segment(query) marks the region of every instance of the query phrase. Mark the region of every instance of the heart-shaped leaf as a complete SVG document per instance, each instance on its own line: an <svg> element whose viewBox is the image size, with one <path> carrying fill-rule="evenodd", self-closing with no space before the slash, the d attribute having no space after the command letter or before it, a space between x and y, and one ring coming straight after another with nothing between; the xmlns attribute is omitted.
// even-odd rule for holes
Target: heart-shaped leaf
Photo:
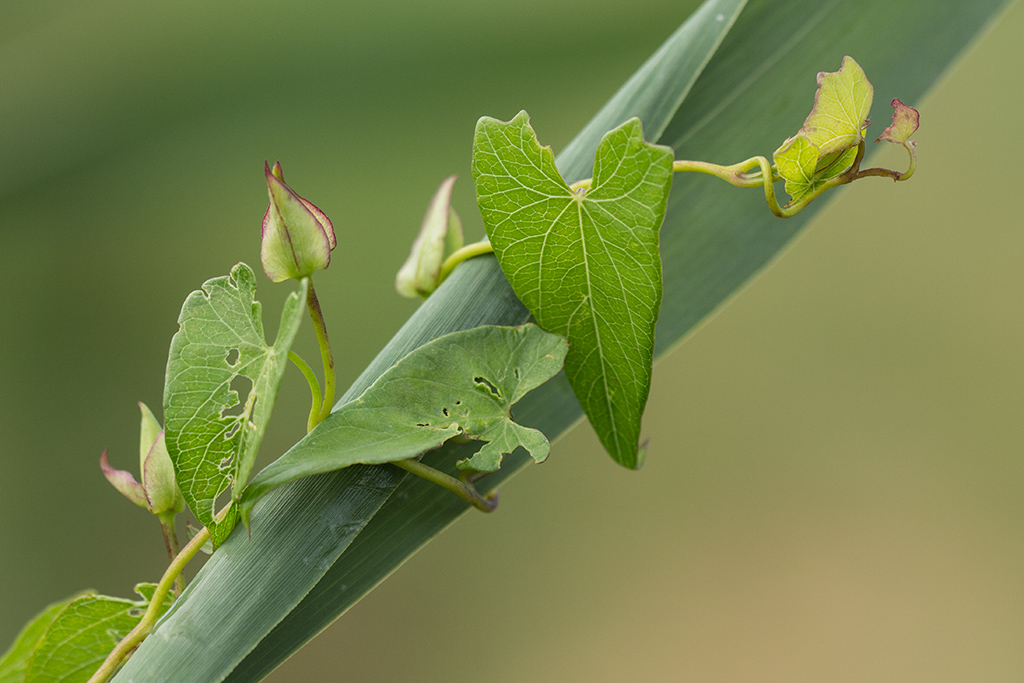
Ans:
<svg viewBox="0 0 1024 683"><path fill-rule="evenodd" d="M639 448L640 422L649 391L655 331L662 290L658 237L672 180L673 153L671 148L645 143L639 119L632 119L603 136L596 153L593 178L587 187L572 189L559 175L551 148L540 146L526 113L522 111L508 123L486 117L479 120L474 140L473 169L479 207L501 268L515 292L543 328L567 336L570 348L566 361L566 376L603 444L616 461L629 468L638 468L643 460Z"/></svg>

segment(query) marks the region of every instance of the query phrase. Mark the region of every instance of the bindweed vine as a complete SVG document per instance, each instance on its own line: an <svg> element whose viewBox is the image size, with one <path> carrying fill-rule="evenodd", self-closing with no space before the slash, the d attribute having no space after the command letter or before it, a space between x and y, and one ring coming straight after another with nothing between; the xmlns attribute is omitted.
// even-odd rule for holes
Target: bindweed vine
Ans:
<svg viewBox="0 0 1024 683"><path fill-rule="evenodd" d="M273 344L267 343L253 269L239 262L228 275L210 279L185 300L169 350L164 393L164 426L142 405L139 482L101 456L101 471L120 493L158 517L172 563L158 584L139 584L140 602L87 594L49 607L28 625L0 663L3 681L71 680L69 672L87 672L92 682L106 681L151 631L181 589L183 568L207 542L216 550L235 529L264 513L258 502L269 491L303 478L359 464L400 468L454 492L467 504L488 512L497 505L497 492L477 490L506 455L522 447L538 463L549 457L548 437L513 420L514 404L562 370L606 450L617 463L634 470L642 466L641 421L649 392L655 333L662 293L659 233L675 173L710 174L739 188L762 189L770 211L781 218L795 215L828 190L873 175L903 182L914 174L917 112L894 98L893 123L876 139L903 146L911 158L906 171L862 167L873 88L858 64L847 56L837 72L819 74L814 104L802 127L768 158L758 155L732 165L675 159L672 148L645 142L641 121L634 118L607 132L596 149L593 177L568 185L557 170L551 148L541 146L525 111L506 122L486 117L478 121L473 141L472 178L488 239L465 245L461 221L451 206L455 177L446 178L431 201L409 257L396 276L396 289L404 296L430 296L463 260L493 253L512 288L537 322L515 327L482 326L443 335L420 346L393 365L354 400L335 408L334 357L321 304L311 283L314 273L328 268L338 241L329 217L286 184L280 164L264 165L269 202L262 224L261 264L271 282L297 281L299 287L287 297ZM250 477L289 360L308 381L311 401L306 436L254 477ZM457 478L421 462L422 455L453 439L480 443L479 450L454 464L462 474ZM306 305L321 352L322 378L292 350ZM203 528L179 551L175 520L186 504ZM780 205L774 186L781 181L790 201Z"/></svg>

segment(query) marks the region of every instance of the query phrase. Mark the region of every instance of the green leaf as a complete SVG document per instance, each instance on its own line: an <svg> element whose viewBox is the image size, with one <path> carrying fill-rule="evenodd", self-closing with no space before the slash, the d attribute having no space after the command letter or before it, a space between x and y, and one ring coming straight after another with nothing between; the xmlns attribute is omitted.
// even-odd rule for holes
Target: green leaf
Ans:
<svg viewBox="0 0 1024 683"><path fill-rule="evenodd" d="M851 57L845 56L838 72L828 73L822 72L817 75L818 90L815 95L814 105L800 132L806 135L811 144L818 148L822 157L858 145L866 128L873 97L873 88L859 64Z"/></svg>
<svg viewBox="0 0 1024 683"><path fill-rule="evenodd" d="M818 73L814 107L796 136L787 140L774 154L774 161L779 174L785 181L785 190L792 197L789 206L813 199L824 184L848 170L856 160L857 148L863 140L863 132L867 125L874 89L859 64L847 55L837 73Z"/></svg>
<svg viewBox="0 0 1024 683"><path fill-rule="evenodd" d="M32 619L20 632L11 646L0 658L0 683L23 683L32 655L45 635L47 630L56 617L61 613L75 597L50 605Z"/></svg>
<svg viewBox="0 0 1024 683"><path fill-rule="evenodd" d="M332 471L356 464L380 464L410 458L437 447L457 434L487 442L478 453L458 465L463 468L490 472L499 468L503 455L523 446L538 463L547 457L550 445L542 433L512 422L511 407L529 391L544 383L561 369L567 349L565 340L559 335L547 333L535 325L515 327L484 326L445 335L413 351L386 372L357 399L340 407L299 443L256 476L244 492L240 502L245 524L255 501L274 488L303 477Z"/></svg>
<svg viewBox="0 0 1024 683"><path fill-rule="evenodd" d="M25 683L77 683L87 681L100 666L111 651L140 621L148 604L147 600L135 601L98 595L87 595L74 600L55 616L32 657L25 676ZM141 595L152 597L151 584L140 584L137 588ZM161 611L167 611L165 603Z"/></svg>
<svg viewBox="0 0 1024 683"><path fill-rule="evenodd" d="M180 330L172 339L168 360L164 398L166 441L180 490L196 518L210 529L214 545L219 545L235 526L235 507L218 523L213 522L217 496L230 487L235 500L244 488L269 419L291 346L301 320L308 281L302 280L300 290L291 294L285 304L275 345L266 346L260 304L254 300L255 280L252 269L241 263L232 268L230 276L211 279L186 299L179 317ZM232 386L237 378L247 378L251 390L238 414L225 412L241 403L237 392Z"/></svg>
<svg viewBox="0 0 1024 683"><path fill-rule="evenodd" d="M593 180L586 189L572 190L559 174L551 149L540 145L524 111L506 123L485 116L478 122L474 139L473 168L478 204L499 264L517 295L543 328L567 336L571 348L566 360L566 376L603 444L615 460L628 468L639 468L640 422L649 391L655 330L662 289L658 237L672 180L673 152L670 148L644 143L640 121L634 118L604 136L596 152Z"/></svg>
<svg viewBox="0 0 1024 683"><path fill-rule="evenodd" d="M774 155L774 161L780 175L785 181L785 190L792 198L791 203L797 202L805 196L817 189L816 174L820 151L805 135L801 133L787 141Z"/></svg>

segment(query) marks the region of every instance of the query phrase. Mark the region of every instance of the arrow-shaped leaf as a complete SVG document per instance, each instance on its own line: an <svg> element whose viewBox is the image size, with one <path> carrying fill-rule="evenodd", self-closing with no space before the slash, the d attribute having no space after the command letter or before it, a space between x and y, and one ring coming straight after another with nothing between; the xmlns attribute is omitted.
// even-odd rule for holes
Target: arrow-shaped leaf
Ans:
<svg viewBox="0 0 1024 683"><path fill-rule="evenodd" d="M274 488L297 479L358 464L380 464L414 457L439 446L457 434L488 442L475 455L459 463L460 468L489 472L499 468L503 455L523 446L539 463L547 457L550 446L543 433L512 422L511 407L528 392L545 382L560 371L567 351L565 339L531 324L517 327L484 326L445 335L418 348L390 368L357 399L340 407L298 444L257 475L241 498L242 517L246 522L256 500Z"/></svg>
<svg viewBox="0 0 1024 683"><path fill-rule="evenodd" d="M540 147L526 112L521 112L508 123L485 117L478 122L474 143L473 170L479 207L501 268L515 292L543 328L567 336L570 348L565 371L576 395L606 449L617 462L633 469L643 460L638 450L641 417L649 392L654 335L662 291L658 236L672 179L673 152L670 148L644 143L640 121L634 118L605 135L597 149L592 182L584 189L571 189L559 174L550 147Z"/></svg>
<svg viewBox="0 0 1024 683"><path fill-rule="evenodd" d="M270 416L294 337L300 323L308 281L303 279L301 289L287 297L275 345L266 346L260 304L254 300L255 280L252 270L242 262L233 268L230 276L211 279L186 299L179 317L180 330L173 337L169 353L164 398L166 442L181 492L196 518L210 529L215 546L231 532L237 519L233 509L219 522L214 522L217 496L231 486L236 500L245 485ZM240 404L238 393L231 385L240 376L248 379L252 386L240 412L231 415L225 412Z"/></svg>

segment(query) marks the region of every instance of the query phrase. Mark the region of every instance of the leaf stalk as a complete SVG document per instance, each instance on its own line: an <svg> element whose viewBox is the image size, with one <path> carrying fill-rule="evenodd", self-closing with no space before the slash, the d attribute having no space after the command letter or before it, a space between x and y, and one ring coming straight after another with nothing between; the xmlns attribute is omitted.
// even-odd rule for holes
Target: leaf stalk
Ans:
<svg viewBox="0 0 1024 683"><path fill-rule="evenodd" d="M318 424L322 407L322 399L321 392L318 380L310 366L299 356L295 352L289 351L289 360L297 367L306 379L311 391L311 408L307 423L307 434Z"/></svg>
<svg viewBox="0 0 1024 683"><path fill-rule="evenodd" d="M335 370L333 357L322 311L311 280L307 292L307 304L317 337L320 349L324 372L324 393L321 407L315 423L309 429L323 421L330 413L333 406L335 394Z"/></svg>
<svg viewBox="0 0 1024 683"><path fill-rule="evenodd" d="M497 491L493 491L482 497L472 485L467 482L461 481L441 471L413 459L406 459L392 462L393 464L411 473L421 477L454 493L466 502L484 512L490 512L497 508L498 501Z"/></svg>
<svg viewBox="0 0 1024 683"><path fill-rule="evenodd" d="M449 255L442 263L439 275L438 284L446 279L459 263L477 256L493 253L493 248L490 242L486 239L478 242L466 245Z"/></svg>

